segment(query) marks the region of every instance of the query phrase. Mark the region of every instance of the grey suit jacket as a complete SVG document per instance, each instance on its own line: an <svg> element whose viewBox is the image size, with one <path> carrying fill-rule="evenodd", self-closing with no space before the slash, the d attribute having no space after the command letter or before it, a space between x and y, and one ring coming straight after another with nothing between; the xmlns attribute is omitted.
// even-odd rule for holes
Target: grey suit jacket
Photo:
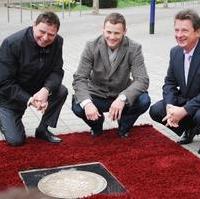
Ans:
<svg viewBox="0 0 200 199"><path fill-rule="evenodd" d="M75 98L77 103L79 103L86 99L91 99L91 94L101 97L105 98L112 97L116 97L120 94L125 94L129 105L132 105L138 96L147 90L149 85L149 79L146 70L143 56L140 45L132 41L128 37L124 37L123 41L119 48L116 60L114 66L111 66L109 59L107 46L103 37L104 36L100 36L93 41L88 42L82 54L78 68L74 76L73 87L75 91Z"/></svg>
<svg viewBox="0 0 200 199"><path fill-rule="evenodd" d="M184 69L184 55L183 50L181 47L177 46L171 49L170 56L170 61L168 70L167 75L165 79L165 83L163 87L163 97L165 101L166 104L171 104L181 106L183 106L190 115L193 116L200 107L200 40L197 45L193 54L191 62L188 77L188 81L187 86L185 82Z"/></svg>

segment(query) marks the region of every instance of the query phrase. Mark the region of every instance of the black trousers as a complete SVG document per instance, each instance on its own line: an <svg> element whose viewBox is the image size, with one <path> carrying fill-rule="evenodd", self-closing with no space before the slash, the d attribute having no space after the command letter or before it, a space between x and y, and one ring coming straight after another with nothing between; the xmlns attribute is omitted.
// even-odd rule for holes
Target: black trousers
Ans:
<svg viewBox="0 0 200 199"><path fill-rule="evenodd" d="M198 110L193 117L189 116L187 116L180 121L179 123L179 127L178 128L174 128L168 127L173 131L178 135L181 136L184 131L190 128L194 128L196 126L200 126L200 110ZM164 125L166 124L166 122L162 122L162 120L166 115L166 105L164 101L162 99L151 106L149 112L150 115L153 120L158 122ZM182 105L175 105L178 106L184 106Z"/></svg>
<svg viewBox="0 0 200 199"><path fill-rule="evenodd" d="M149 108L150 104L150 98L147 92L140 95L132 106L127 106L126 104L122 112L121 118L118 122L119 126L119 131L122 132L128 132L140 115L142 114ZM102 130L104 119L103 111L104 112L108 112L110 107L112 103L115 99L113 98L106 98L108 99L98 97L93 95L92 97L92 101L97 108L101 116L98 120L94 121L88 120L85 115L85 110L81 108L80 104L77 104L73 98L72 103L72 110L75 114L76 115L84 120L87 125L91 127L94 131L97 131Z"/></svg>
<svg viewBox="0 0 200 199"><path fill-rule="evenodd" d="M7 108L0 106L0 129L2 133L3 133L5 138L8 143L14 146L22 145L25 141L26 136L24 126L22 122L22 118L26 109L26 108L15 110ZM68 94L68 89L64 86L62 84L58 91L49 96L49 101L48 107L41 119L41 122L51 127L56 127L59 115L62 107L65 101Z"/></svg>

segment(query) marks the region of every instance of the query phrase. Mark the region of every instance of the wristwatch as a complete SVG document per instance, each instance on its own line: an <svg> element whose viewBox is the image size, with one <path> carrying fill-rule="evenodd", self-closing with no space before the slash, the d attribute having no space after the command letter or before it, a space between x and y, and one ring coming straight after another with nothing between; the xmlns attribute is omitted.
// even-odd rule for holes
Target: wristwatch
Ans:
<svg viewBox="0 0 200 199"><path fill-rule="evenodd" d="M119 99L124 102L125 102L127 98L126 97L124 94L120 94L118 97L118 99Z"/></svg>

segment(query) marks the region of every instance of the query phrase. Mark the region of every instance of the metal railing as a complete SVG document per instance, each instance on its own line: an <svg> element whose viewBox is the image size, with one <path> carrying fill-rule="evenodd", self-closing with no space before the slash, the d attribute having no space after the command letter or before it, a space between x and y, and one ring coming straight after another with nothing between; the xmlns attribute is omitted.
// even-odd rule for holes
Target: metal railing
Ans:
<svg viewBox="0 0 200 199"><path fill-rule="evenodd" d="M30 20L33 20L33 13L36 9L36 5L40 6L38 10L43 10L48 8L48 6L55 5L57 1L53 0L0 0L0 6L2 6L6 7L7 22L10 22L11 20L11 12L16 12L16 7L19 11L19 20L22 24L23 20L23 17L25 17L23 14L26 10L26 12L30 12ZM195 7L195 5L200 3L200 0L180 0L182 1L172 3L168 3L166 4L167 1L166 0L164 4L163 2L163 7L169 7L173 6L180 7L184 7L182 8L188 7L188 5ZM72 9L71 7L71 3L68 3L67 9L65 6L65 0L61 0L61 4L62 4L60 9L61 17L64 19L66 15L70 16L71 14ZM79 12L78 12L81 17L82 13L82 0L77 1L77 2L79 5ZM26 13L26 18L27 18L27 14Z"/></svg>
<svg viewBox="0 0 200 199"><path fill-rule="evenodd" d="M0 2L0 6L3 6L7 8L7 20L9 23L11 19L10 14L14 9L18 9L20 13L20 21L22 24L23 20L23 14L24 10L29 11L30 13L30 19L33 20L33 11L37 9L41 10L46 10L49 8L47 7L52 7L52 5L54 5L59 4L52 0L12 0L1 0ZM61 3L60 7L60 11L63 19L64 19L67 12L69 17L71 14L71 3L68 3L66 9L64 0ZM82 13L82 0L78 1L75 3L79 4L79 14L81 17ZM16 12L16 11L17 10L13 11Z"/></svg>

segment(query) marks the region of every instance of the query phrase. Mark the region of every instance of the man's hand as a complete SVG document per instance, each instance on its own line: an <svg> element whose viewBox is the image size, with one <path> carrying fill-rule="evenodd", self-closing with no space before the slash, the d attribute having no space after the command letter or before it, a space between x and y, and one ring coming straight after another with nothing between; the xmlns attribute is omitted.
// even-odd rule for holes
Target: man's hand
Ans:
<svg viewBox="0 0 200 199"><path fill-rule="evenodd" d="M84 108L86 117L89 121L90 120L94 121L99 119L100 116L101 118L100 112L99 114L98 110L95 105L91 102L87 104L86 104Z"/></svg>
<svg viewBox="0 0 200 199"><path fill-rule="evenodd" d="M118 98L114 100L110 107L109 112L109 118L112 120L117 120L115 119L119 120L121 119L121 115L124 107L125 106L125 102L120 100L120 98L119 100Z"/></svg>
<svg viewBox="0 0 200 199"><path fill-rule="evenodd" d="M172 119L170 115L166 115L162 120L163 122L166 121L166 122L165 126L174 127L175 128L179 127L179 126L178 122Z"/></svg>
<svg viewBox="0 0 200 199"><path fill-rule="evenodd" d="M44 103L45 102L47 102L49 94L49 91L44 87L42 88L38 91L38 92L33 95L34 100Z"/></svg>
<svg viewBox="0 0 200 199"><path fill-rule="evenodd" d="M30 105L31 105L37 109L37 110L42 112L44 115L44 113L48 106L48 101L43 103L40 102L42 101L33 100Z"/></svg>
<svg viewBox="0 0 200 199"><path fill-rule="evenodd" d="M187 115L187 111L183 108L185 107L180 107L172 105L167 105L166 110L167 114L163 119L162 121L167 121L166 126L175 127L176 129L179 125L178 124L180 121L181 120Z"/></svg>
<svg viewBox="0 0 200 199"><path fill-rule="evenodd" d="M44 86L43 88L38 91L38 92L34 94L32 98L31 97L30 105L34 106L37 110L42 112L43 113L44 113L48 106L48 100L49 92Z"/></svg>

